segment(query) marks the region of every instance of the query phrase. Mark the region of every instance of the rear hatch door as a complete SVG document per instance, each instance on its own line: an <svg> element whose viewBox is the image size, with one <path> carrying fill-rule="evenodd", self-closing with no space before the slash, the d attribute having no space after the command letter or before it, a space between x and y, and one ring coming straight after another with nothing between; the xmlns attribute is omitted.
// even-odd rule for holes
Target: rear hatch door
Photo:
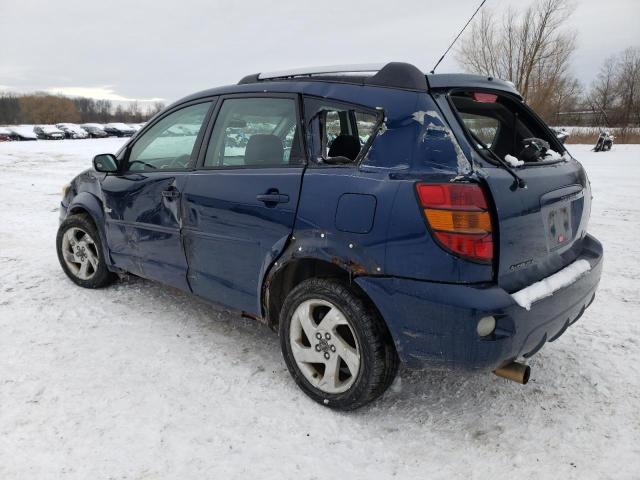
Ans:
<svg viewBox="0 0 640 480"><path fill-rule="evenodd" d="M505 93L485 91L458 91L448 94L448 101L457 122L462 125L469 142L478 172L489 189L493 198L498 227L496 276L499 285L510 292L516 291L556 272L572 262L580 255L590 213L591 195L589 183L583 167L569 155L544 123L516 97ZM511 157L511 162L520 163L525 159L524 163L511 169L526 183L526 188L516 187L513 177L494 157ZM539 138L549 144L536 159L531 159L531 138Z"/></svg>

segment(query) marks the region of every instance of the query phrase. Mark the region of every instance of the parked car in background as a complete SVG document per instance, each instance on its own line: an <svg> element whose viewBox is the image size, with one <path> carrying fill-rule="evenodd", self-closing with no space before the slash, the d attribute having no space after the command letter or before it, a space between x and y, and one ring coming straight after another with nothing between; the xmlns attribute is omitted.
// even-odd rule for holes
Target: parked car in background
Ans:
<svg viewBox="0 0 640 480"><path fill-rule="evenodd" d="M111 136L122 137L128 137L132 136L135 132L133 128L123 123L109 123L104 125L104 129L107 134Z"/></svg>
<svg viewBox="0 0 640 480"><path fill-rule="evenodd" d="M33 129L38 139L55 140L61 140L65 138L65 133L53 125L41 125L33 127Z"/></svg>
<svg viewBox="0 0 640 480"><path fill-rule="evenodd" d="M66 138L71 139L84 139L89 137L88 132L78 125L71 123L60 123L55 126L64 132Z"/></svg>
<svg viewBox="0 0 640 480"><path fill-rule="evenodd" d="M32 125L21 125L17 126L11 126L7 127L14 135L14 139L22 141L28 141L37 140L37 136Z"/></svg>
<svg viewBox="0 0 640 480"><path fill-rule="evenodd" d="M131 124L128 124L128 126L132 128L135 132L139 131L144 125L144 123L135 123Z"/></svg>
<svg viewBox="0 0 640 480"><path fill-rule="evenodd" d="M87 123L80 125L88 134L92 138L104 138L108 136L108 133L104 130L103 125L95 123Z"/></svg>
<svg viewBox="0 0 640 480"><path fill-rule="evenodd" d="M525 384L531 368L517 360L531 357L575 323L594 299L603 264L603 246L587 232L593 194L585 171L509 82L485 76L454 74L425 74L412 65L394 62L378 67L341 66L248 75L237 84L193 94L167 108L116 153L95 156L92 169L79 174L63 190L56 247L61 267L72 281L85 288L105 287L125 271L178 288L260 320L279 332L282 354L293 379L310 398L330 408L355 409L380 396L394 380L400 360L409 368L445 367L488 372ZM557 360L564 376L576 364Z"/></svg>
<svg viewBox="0 0 640 480"><path fill-rule="evenodd" d="M17 135L10 130L9 128L5 127L0 127L0 141L8 141L17 140L19 139Z"/></svg>

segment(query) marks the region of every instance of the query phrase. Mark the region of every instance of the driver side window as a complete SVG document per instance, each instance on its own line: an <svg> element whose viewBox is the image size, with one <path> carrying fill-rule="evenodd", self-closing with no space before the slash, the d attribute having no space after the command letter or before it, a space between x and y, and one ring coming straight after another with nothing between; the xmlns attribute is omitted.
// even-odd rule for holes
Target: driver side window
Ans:
<svg viewBox="0 0 640 480"><path fill-rule="evenodd" d="M188 168L195 143L212 102L207 102L186 107L168 115L155 124L139 138L136 141L130 151L128 162L128 171L182 170Z"/></svg>

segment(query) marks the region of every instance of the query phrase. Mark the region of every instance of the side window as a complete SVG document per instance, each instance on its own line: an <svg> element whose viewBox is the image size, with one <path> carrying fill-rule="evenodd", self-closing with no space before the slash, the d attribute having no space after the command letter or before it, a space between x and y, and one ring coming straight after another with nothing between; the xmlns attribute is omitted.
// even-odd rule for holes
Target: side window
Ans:
<svg viewBox="0 0 640 480"><path fill-rule="evenodd" d="M280 166L293 165L303 163L303 158L299 135L295 100L286 98L232 98L224 101L219 111L207 150L204 163L204 167Z"/></svg>
<svg viewBox="0 0 640 480"><path fill-rule="evenodd" d="M305 109L310 132L309 144L313 158L321 157L325 159L339 157L344 157L352 161L356 159L365 145L375 133L380 119L381 113L367 110L344 104L329 102L323 100L307 98L305 102Z"/></svg>
<svg viewBox="0 0 640 480"><path fill-rule="evenodd" d="M358 134L361 145L365 145L374 131L378 120L377 115L370 113L358 111L355 111L355 116Z"/></svg>
<svg viewBox="0 0 640 480"><path fill-rule="evenodd" d="M460 116L466 127L479 139L488 147L490 148L495 141L500 124L498 120L491 117L459 112Z"/></svg>
<svg viewBox="0 0 640 480"><path fill-rule="evenodd" d="M212 102L207 102L190 106L174 112L163 118L137 139L130 151L128 159L128 171L135 171L176 170L186 169L189 165L193 149L198 135L202 127L206 115Z"/></svg>

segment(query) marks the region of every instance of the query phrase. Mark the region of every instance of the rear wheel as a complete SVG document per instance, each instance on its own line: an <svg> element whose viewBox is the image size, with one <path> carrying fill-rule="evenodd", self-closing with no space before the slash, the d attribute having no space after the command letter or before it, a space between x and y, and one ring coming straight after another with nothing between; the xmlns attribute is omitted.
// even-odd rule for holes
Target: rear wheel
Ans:
<svg viewBox="0 0 640 480"><path fill-rule="evenodd" d="M347 410L355 409L375 399L385 391L394 379L398 369L398 359L389 335L381 318L367 299L363 298L343 283L332 279L311 279L303 282L291 291L284 303L280 317L280 338L282 351L289 371L300 388L315 401L332 408Z"/></svg>
<svg viewBox="0 0 640 480"><path fill-rule="evenodd" d="M95 226L89 217L83 214L69 216L63 221L58 230L56 241L57 252L59 261L64 271L73 282L85 288L100 288L110 284L118 277L107 269L99 234Z"/></svg>

